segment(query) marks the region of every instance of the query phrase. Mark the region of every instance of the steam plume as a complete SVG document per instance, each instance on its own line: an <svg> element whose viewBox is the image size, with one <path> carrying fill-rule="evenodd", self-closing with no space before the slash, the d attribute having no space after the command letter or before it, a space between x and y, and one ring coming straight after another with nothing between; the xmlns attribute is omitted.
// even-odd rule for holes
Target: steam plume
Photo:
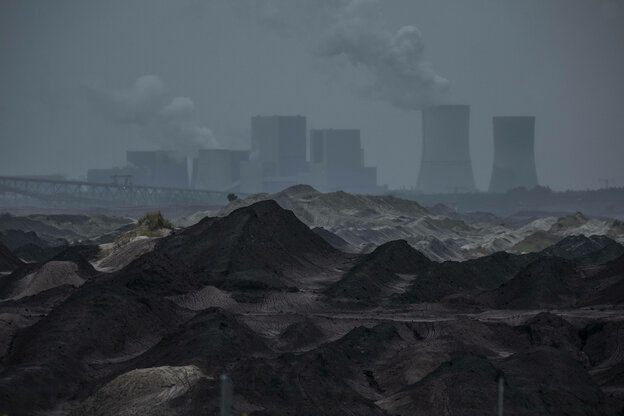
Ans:
<svg viewBox="0 0 624 416"><path fill-rule="evenodd" d="M187 97L176 97L170 100L167 89L161 79L154 75L145 75L138 78L136 82L130 88L110 91L99 88L90 88L90 97L93 104L109 121L120 124L137 126L142 136L147 139L155 142L164 150L173 150L182 155L192 155L197 149L218 147L218 143L210 129L194 122L192 118L195 107L193 101Z"/></svg>
<svg viewBox="0 0 624 416"><path fill-rule="evenodd" d="M415 26L403 26L394 33L385 29L377 17L377 10L381 3L377 0L349 0L319 1L305 0L295 1L273 0L268 3L263 20L281 34L304 35L303 30L297 32L297 28L305 28L305 34L321 27L321 36L313 40L316 55L327 59L346 58L353 67L364 69L370 76L370 83L363 87L365 94L373 98L385 101L399 108L413 110L441 103L445 100L449 89L449 82L435 73L425 58L425 49L421 34ZM315 24L313 28L306 28L302 17Z"/></svg>

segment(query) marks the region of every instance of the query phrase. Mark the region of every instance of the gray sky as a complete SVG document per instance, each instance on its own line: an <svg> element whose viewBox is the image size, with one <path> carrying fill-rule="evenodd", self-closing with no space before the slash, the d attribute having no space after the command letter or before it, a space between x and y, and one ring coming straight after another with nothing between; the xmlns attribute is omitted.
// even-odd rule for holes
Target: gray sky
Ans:
<svg viewBox="0 0 624 416"><path fill-rule="evenodd" d="M416 184L421 144L420 113L406 107L433 88L427 80L405 102L394 98L393 66L376 67L371 56L357 53L337 56L323 42L336 21L338 0L290 0L291 7L284 7L283 0L0 0L0 175L61 173L80 178L88 168L123 165L126 150L166 147L155 128L177 135L184 141L213 143L215 139L222 147L247 148L251 116L259 114L306 114L309 127L361 128L366 164L378 166L379 184L410 187ZM586 189L600 186L599 178L616 178L616 185L624 186L624 0L384 0L365 18L383 33L393 34L406 24L418 27L425 45L424 56L433 73L449 81L446 101L472 105L471 150L476 182L482 190L488 186L493 154L491 123L492 115L536 115L536 158L539 182L555 189ZM160 81L154 107L149 129L117 116L93 96L132 107L138 104L128 95L138 78L153 74Z"/></svg>

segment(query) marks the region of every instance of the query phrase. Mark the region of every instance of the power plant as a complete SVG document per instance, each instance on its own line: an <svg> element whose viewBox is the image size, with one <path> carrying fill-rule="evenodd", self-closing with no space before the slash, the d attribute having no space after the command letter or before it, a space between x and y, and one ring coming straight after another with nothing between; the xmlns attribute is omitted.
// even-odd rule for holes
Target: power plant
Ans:
<svg viewBox="0 0 624 416"><path fill-rule="evenodd" d="M292 177L306 171L306 139L307 135L306 124L306 116L276 116L254 116L251 121L251 135L252 149L257 159L264 164L268 176Z"/></svg>
<svg viewBox="0 0 624 416"><path fill-rule="evenodd" d="M322 191L330 191L343 190L362 193L381 193L385 188L377 186L377 172L375 167L365 167L363 163L363 151L360 140L360 129L311 129L310 134L310 161L306 157L306 145L307 141L306 126L307 122L305 116L254 116L251 123L251 140L252 148L249 160L240 163L240 192L246 193L269 192L277 192L287 187L302 183L308 184Z"/></svg>
<svg viewBox="0 0 624 416"><path fill-rule="evenodd" d="M354 192L363 193L370 192L377 187L376 180L377 174L376 167L364 167L364 155L360 139L360 129L312 129L310 133L310 183L318 189L332 191L348 189Z"/></svg>
<svg viewBox="0 0 624 416"><path fill-rule="evenodd" d="M173 188L188 188L189 184L186 158L178 155L172 151L126 151L126 166L117 168L101 169L89 169L87 173L87 181L95 183L111 183L111 178L120 177L131 177L131 181L134 185L168 187Z"/></svg>
<svg viewBox="0 0 624 416"><path fill-rule="evenodd" d="M469 105L441 105L422 110L423 151L417 185L417 189L425 193L446 193L469 192L476 190L473 174L469 149L470 109Z"/></svg>
<svg viewBox="0 0 624 416"><path fill-rule="evenodd" d="M226 191L230 191L238 189L240 185L240 164L249 159L249 151L237 150L215 149L202 149L198 151L198 156L193 161L191 183L191 187L197 189Z"/></svg>
<svg viewBox="0 0 624 416"><path fill-rule="evenodd" d="M187 159L168 151L127 151L127 166L110 169L92 169L88 171L88 183L117 183L121 177L123 183L138 185L248 194L263 192L274 193L297 184L306 183L324 192L341 190L365 194L383 193L387 187L377 186L377 168L364 166L364 153L361 143L359 129L307 129L307 118L300 115L292 116L275 115L251 117L250 150L210 149L199 149L192 161L190 181L188 176ZM476 192L469 147L470 135L470 105L439 105L422 110L422 155L416 189L422 194L448 194ZM494 150L495 155L488 192L501 193L520 187L531 189L538 185L534 155L535 117L508 116L493 118Z"/></svg>
<svg viewBox="0 0 624 416"><path fill-rule="evenodd" d="M488 192L505 192L511 189L522 187L530 189L538 185L535 163L534 148L535 117L527 116L506 116L493 118L494 148L494 160L491 179Z"/></svg>
<svg viewBox="0 0 624 416"><path fill-rule="evenodd" d="M251 120L251 151L249 160L240 163L240 186L239 191L245 193L268 192L276 192L293 185L303 182L302 176L308 171L308 163L306 159L307 127L306 117L298 115L294 116L286 116L275 115L271 116L254 116Z"/></svg>

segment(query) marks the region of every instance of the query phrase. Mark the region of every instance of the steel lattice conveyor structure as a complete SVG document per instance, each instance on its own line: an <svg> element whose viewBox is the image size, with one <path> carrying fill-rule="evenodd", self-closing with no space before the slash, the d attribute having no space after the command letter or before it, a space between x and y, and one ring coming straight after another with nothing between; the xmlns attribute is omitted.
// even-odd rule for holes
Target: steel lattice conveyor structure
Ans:
<svg viewBox="0 0 624 416"><path fill-rule="evenodd" d="M127 181L123 183L99 183L79 181L0 176L0 205L33 205L87 207L140 206L191 205L223 205L227 203L227 192L203 190L134 185Z"/></svg>

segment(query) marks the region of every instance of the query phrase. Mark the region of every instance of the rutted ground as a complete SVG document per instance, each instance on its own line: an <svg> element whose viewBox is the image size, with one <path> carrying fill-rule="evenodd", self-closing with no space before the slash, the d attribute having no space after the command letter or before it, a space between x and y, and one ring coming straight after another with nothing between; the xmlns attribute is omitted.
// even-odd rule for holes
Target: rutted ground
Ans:
<svg viewBox="0 0 624 416"><path fill-rule="evenodd" d="M501 252L467 261L438 263L429 259L405 241L390 241L365 254L348 254L336 250L295 215L269 200L238 208L223 218L205 218L195 225L153 240L153 247L134 255L125 265L98 272L90 264L98 255L97 246L72 247L41 263L15 264L13 274L0 277L0 411L16 416L50 412L78 415L121 414L174 415L215 414L219 375L228 372L234 383L234 412L253 414L481 415L491 413L496 405L498 376L505 376L505 414L584 415L618 415L624 408L624 307L624 248L612 239L571 236L540 252L521 255ZM380 209L395 202L376 199Z"/></svg>
<svg viewBox="0 0 624 416"><path fill-rule="evenodd" d="M205 216L224 216L238 208L269 199L274 200L284 208L293 211L297 217L338 249L351 252L371 252L375 247L390 241L403 239L431 259L437 261L470 259L504 250L512 252L537 252L571 235L603 235L624 243L624 224L617 220L588 219L579 213L558 218L551 216L536 218L528 222L507 220L483 213L470 216L457 214L448 208L434 207L429 211L417 203L389 196L353 195L342 192L321 193L308 186L298 185L275 194L259 194L235 201L219 211L200 212L178 220L178 224L186 226L196 223Z"/></svg>

